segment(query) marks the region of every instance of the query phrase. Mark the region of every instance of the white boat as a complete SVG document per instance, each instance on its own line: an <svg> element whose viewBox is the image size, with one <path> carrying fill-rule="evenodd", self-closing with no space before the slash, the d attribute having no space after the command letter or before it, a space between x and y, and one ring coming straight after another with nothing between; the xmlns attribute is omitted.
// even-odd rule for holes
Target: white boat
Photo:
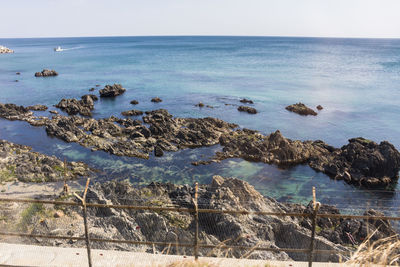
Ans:
<svg viewBox="0 0 400 267"><path fill-rule="evenodd" d="M59 46L56 48L54 48L55 53L56 52L60 52L64 50Z"/></svg>

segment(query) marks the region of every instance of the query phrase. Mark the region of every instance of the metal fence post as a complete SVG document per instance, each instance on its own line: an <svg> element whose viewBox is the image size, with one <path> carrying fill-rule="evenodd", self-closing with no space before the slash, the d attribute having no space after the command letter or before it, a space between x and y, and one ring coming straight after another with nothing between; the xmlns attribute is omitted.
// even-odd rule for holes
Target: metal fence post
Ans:
<svg viewBox="0 0 400 267"><path fill-rule="evenodd" d="M88 178L86 184L84 192L83 197L78 196L75 192L74 195L81 200L83 209L83 214L85 233L85 237L87 252L88 259L88 263L89 267L92 267L92 262L91 253L90 242L88 226L87 219L87 215L86 196L87 192L90 181L90 178Z"/></svg>
<svg viewBox="0 0 400 267"><path fill-rule="evenodd" d="M198 260L199 254L199 245L198 241L199 229L199 225L198 206L198 184L196 181L195 186L195 196L193 201L194 203L195 212L194 216L195 222L195 227L194 246L194 256L196 261Z"/></svg>
<svg viewBox="0 0 400 267"><path fill-rule="evenodd" d="M315 187L313 187L313 206L312 223L312 227L310 243L309 254L308 266L311 267L312 267L313 260L314 246L315 236L317 221L317 215L320 204L319 202L316 202L316 196Z"/></svg>

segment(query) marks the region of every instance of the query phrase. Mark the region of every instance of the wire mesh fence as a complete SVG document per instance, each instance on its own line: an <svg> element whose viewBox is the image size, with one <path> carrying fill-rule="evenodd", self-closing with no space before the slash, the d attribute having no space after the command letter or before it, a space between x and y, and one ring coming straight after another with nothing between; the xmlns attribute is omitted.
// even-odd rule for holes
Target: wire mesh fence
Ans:
<svg viewBox="0 0 400 267"><path fill-rule="evenodd" d="M81 214L83 219L80 223L84 234L79 236L75 236L52 233L48 234L5 231L0 231L0 236L58 240L64 240L80 242L84 242L87 249L88 264L92 267L91 249L100 243L142 246L148 251L156 249L165 253L192 255L197 259L201 256L214 256L247 258L253 253L289 253L294 258L307 258L310 267L316 258L321 259L320 255L348 255L352 250L330 248L326 247L317 238L318 227L317 220L326 219L334 220L338 219L349 220L360 219L370 221L400 221L400 217L388 216L340 214L332 214L324 212L319 212L320 205L317 201L314 193L311 212L279 212L258 210L228 209L221 207L221 209L212 209L203 207L202 199L197 195L198 189L196 184L194 197L190 200L192 204L187 207L178 207L172 203L161 206L145 204L141 205L97 203L87 194L89 179L82 197L75 195L77 201L48 200L30 199L0 198L0 203L23 203L33 205L53 205L57 207L73 207ZM108 212L109 208L118 211L131 212L132 217L138 217L145 211L163 214L173 215L179 227L186 228L186 232L177 232L167 240L162 242L156 239L142 240L131 234L131 240L122 234L122 238L106 238L93 235L98 224L103 223L93 214ZM220 235L231 230L222 225L218 225L214 216L218 215L231 216L245 216L250 217L254 220L259 220L266 228L260 228L260 234L265 234L266 230L275 218L296 218L300 220L309 219L311 224L309 232L299 233L300 237L290 236L291 232L283 228L280 235L276 234L276 244L271 244L267 242L252 242L252 236L240 236L235 239L230 238L229 234L226 234L226 239L222 242L214 242L199 230L204 230L211 234ZM291 246L283 247L284 239L298 238L297 247ZM179 221L178 214L186 218L190 218L190 222ZM126 221L126 226L131 230L136 228ZM266 220L266 216L273 219ZM351 232L348 238L351 239ZM256 216L265 216L260 218Z"/></svg>

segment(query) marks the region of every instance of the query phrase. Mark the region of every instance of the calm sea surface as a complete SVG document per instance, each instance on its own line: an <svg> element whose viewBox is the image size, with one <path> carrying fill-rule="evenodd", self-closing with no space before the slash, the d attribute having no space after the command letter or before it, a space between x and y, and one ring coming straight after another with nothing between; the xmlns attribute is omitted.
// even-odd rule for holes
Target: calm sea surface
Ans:
<svg viewBox="0 0 400 267"><path fill-rule="evenodd" d="M287 137L300 140L319 139L338 147L346 144L349 138L361 136L379 142L387 139L400 150L400 39L347 39L313 38L245 37L108 37L104 38L0 39L0 44L15 50L14 54L0 55L0 102L23 105L42 104L52 106L62 98L78 98L97 84L121 83L128 91L115 99L101 99L95 104L94 117L99 118L115 115L120 116L120 112L134 107L128 103L135 98L141 103L133 108L146 111L165 107L173 116L190 117L217 117L267 134L278 129ZM43 128L35 128L23 122L0 120L0 138L31 146L37 151L73 160L81 160L100 170L98 180L117 178L128 179L139 184L146 184L152 181L169 181L177 183L209 182L214 174L241 178L248 181L264 194L285 201L308 203L311 198L311 188L316 185L318 198L322 202L336 205L344 211L352 212L367 206L391 212L399 211L400 198L399 185L391 192L365 190L330 179L325 175L314 171L305 165L283 170L273 166L236 159L226 160L218 164L194 167L189 162L210 157L219 147L184 150L148 160L113 156L103 152L93 152L76 144L70 144L47 136ZM312 107L320 104L325 108L315 117L304 117L285 111L286 106L300 101ZM238 100L244 97L252 99L258 112L256 116L237 112ZM45 78L35 78L34 73L45 68L55 69L61 74L57 77ZM215 107L200 109L193 106L200 101ZM157 96L164 100L160 104L151 103L150 99ZM61 45L66 50L61 53L54 53L53 48ZM48 115L47 111L36 114Z"/></svg>

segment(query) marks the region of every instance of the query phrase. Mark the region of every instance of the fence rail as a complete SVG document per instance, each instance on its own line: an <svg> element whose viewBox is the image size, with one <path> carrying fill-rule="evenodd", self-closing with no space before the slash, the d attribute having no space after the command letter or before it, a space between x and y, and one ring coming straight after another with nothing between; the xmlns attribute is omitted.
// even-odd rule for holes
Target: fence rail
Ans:
<svg viewBox="0 0 400 267"><path fill-rule="evenodd" d="M81 202L29 199L0 198L0 202L19 203L29 203L48 204L70 206L81 206L83 210L85 233L85 237L72 236L50 235L32 234L13 232L6 232L0 231L0 236L10 236L31 238L58 239L85 241L88 254L88 263L90 267L92 266L91 255L91 242L117 243L121 244L144 245L182 247L193 248L195 260L199 257L199 248L207 248L212 249L216 248L223 249L258 251L283 252L301 253L308 254L308 258L309 266L312 266L314 253L336 254L334 253L347 254L351 252L339 250L322 250L314 249L314 245L316 232L317 219L322 218L380 220L391 220L400 221L400 217L378 216L356 215L328 214L318 213L319 205L315 198L315 190L313 200L313 209L312 213L269 212L261 211L233 210L225 210L203 209L199 208L197 202L197 192L198 186L196 185L195 199L192 199L195 208L166 207L123 205L92 203L86 203L86 194L90 180L89 178L82 198L77 195L75 196L81 200ZM262 215L284 217L309 217L312 221L312 226L310 240L310 249L281 248L271 248L255 246L256 247L240 246L232 246L223 244L213 245L199 243L198 238L199 213L213 213L239 215ZM107 208L137 210L183 212L193 214L195 223L194 243L181 243L142 241L95 238L89 236L89 229L86 210L87 207L96 208Z"/></svg>

